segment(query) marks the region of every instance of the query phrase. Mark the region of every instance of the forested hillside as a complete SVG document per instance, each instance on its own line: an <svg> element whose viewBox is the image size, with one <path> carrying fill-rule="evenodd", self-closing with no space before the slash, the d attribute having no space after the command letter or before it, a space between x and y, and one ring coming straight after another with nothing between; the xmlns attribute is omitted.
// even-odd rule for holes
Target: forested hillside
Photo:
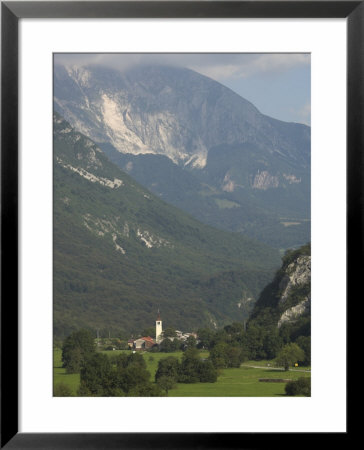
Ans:
<svg viewBox="0 0 364 450"><path fill-rule="evenodd" d="M99 329L114 335L136 333L154 324L156 312L160 308L165 324L180 329L196 329L201 326L219 326L237 319L247 319L246 304L256 299L263 288L270 280L279 263L278 251L239 234L224 232L203 224L153 195L116 166L112 164L94 142L75 130L56 113L54 119L54 334L62 337L79 328Z"/></svg>

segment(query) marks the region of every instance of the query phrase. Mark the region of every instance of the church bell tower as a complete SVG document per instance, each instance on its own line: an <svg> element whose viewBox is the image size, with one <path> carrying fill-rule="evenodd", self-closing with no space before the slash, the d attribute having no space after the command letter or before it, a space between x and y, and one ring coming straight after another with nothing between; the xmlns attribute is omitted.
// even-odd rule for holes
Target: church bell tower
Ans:
<svg viewBox="0 0 364 450"><path fill-rule="evenodd" d="M162 337L162 322L159 311L158 309L158 313L156 321L156 342L158 343L161 341Z"/></svg>

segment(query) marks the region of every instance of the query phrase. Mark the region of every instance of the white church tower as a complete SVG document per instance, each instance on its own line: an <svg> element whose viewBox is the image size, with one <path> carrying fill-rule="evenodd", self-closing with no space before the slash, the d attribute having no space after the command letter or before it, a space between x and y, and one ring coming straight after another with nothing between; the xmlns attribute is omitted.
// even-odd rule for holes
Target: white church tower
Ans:
<svg viewBox="0 0 364 450"><path fill-rule="evenodd" d="M158 311L158 315L156 321L156 342L159 343L161 341L162 337L162 319L161 321L159 310Z"/></svg>

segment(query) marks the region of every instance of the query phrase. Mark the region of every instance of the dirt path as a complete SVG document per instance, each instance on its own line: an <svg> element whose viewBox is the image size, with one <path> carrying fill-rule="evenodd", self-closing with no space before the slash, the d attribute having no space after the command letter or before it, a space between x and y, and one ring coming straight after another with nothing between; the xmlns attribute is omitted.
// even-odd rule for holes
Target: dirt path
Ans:
<svg viewBox="0 0 364 450"><path fill-rule="evenodd" d="M245 363L241 364L241 367L245 367L261 369L267 369L280 371L284 371L284 368L282 367L264 366L254 365L244 364ZM311 372L311 370L310 369L306 369L290 368L289 371L296 372Z"/></svg>

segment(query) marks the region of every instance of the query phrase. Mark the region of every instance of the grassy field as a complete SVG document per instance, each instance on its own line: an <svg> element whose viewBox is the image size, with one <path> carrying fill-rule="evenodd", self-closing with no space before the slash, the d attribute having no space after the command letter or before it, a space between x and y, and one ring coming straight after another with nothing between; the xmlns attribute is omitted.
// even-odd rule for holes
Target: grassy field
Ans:
<svg viewBox="0 0 364 450"><path fill-rule="evenodd" d="M284 387L286 383L264 382L260 382L258 378L274 378L297 379L301 376L307 376L307 373L287 372L270 369L260 369L245 367L235 368L223 369L220 374L216 383L178 384L177 388L170 391L168 396L179 397L234 397L238 396L247 397L268 397L285 395Z"/></svg>
<svg viewBox="0 0 364 450"><path fill-rule="evenodd" d="M55 349L53 353L53 385L55 386L60 383L64 383L65 385L69 386L73 395L77 396L77 390L79 386L80 382L80 374L67 374L65 369L62 366L62 362L61 358L62 354L61 349Z"/></svg>
<svg viewBox="0 0 364 450"><path fill-rule="evenodd" d="M247 361L239 368L233 368L221 370L216 383L202 383L184 384L178 383L177 388L169 391L169 397L234 397L238 396L247 397L272 397L285 395L284 387L286 383L266 382L260 382L258 378L280 378L296 380L301 377L310 377L311 373L307 371L301 371L293 369L287 372L268 366L269 361ZM77 395L77 391L79 384L79 374L66 374L62 366L60 349L54 350L54 385L62 382L71 388L73 395ZM147 368L151 374L151 379L153 379L160 359L169 356L182 357L182 352L168 353L146 353L143 354L147 364ZM104 351L106 355L116 355L125 351ZM201 357L208 358L208 351L201 352ZM254 368L249 366L261 366L258 368ZM309 368L300 368L300 370L304 370Z"/></svg>

